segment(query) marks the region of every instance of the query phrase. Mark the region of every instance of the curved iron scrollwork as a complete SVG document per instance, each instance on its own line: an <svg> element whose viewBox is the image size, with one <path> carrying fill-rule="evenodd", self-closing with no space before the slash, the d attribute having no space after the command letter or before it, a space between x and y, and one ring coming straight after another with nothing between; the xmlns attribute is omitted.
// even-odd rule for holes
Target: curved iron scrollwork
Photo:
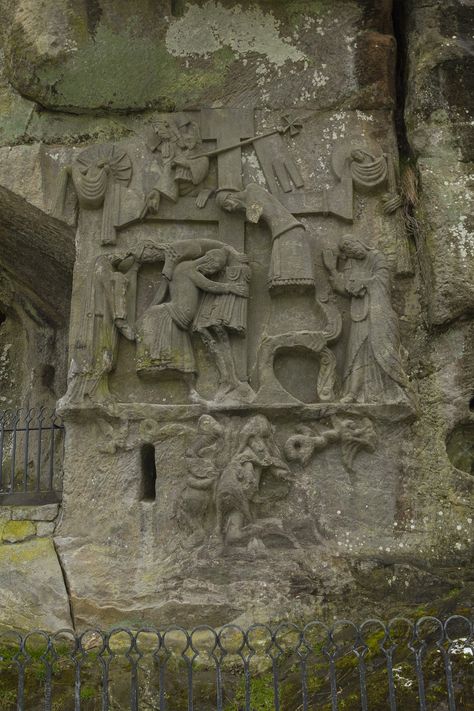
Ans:
<svg viewBox="0 0 474 711"><path fill-rule="evenodd" d="M104 711L118 707L134 711L150 708L171 711L179 709L215 709L219 711L263 711L267 709L302 711L321 709L426 709L434 700L450 711L466 709L472 698L472 666L474 655L474 620L461 615L453 615L444 620L427 615L414 622L401 616L386 623L378 619L369 619L358 625L348 620L337 620L331 626L315 619L303 626L286 621L274 627L256 622L246 629L230 623L218 629L202 624L189 631L175 624L165 628L145 627L133 630L121 626L107 632L97 629L88 629L79 633L65 629L52 634L36 630L24 635L10 631L0 635L0 685L9 691L14 709L34 708L100 708Z"/></svg>

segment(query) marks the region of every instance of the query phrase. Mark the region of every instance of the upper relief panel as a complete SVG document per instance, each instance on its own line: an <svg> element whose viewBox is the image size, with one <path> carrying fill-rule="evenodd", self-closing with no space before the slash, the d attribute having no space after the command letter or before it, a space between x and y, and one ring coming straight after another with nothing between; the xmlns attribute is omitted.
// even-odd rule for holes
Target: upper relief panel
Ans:
<svg viewBox="0 0 474 711"><path fill-rule="evenodd" d="M394 155L375 139L376 131L361 126L370 116L354 117L328 125L308 115L284 114L265 122L251 110L205 109L188 113L162 114L140 139L121 144L94 145L71 152L71 163L58 174L54 213L61 218L74 192L79 212L71 335L69 386L63 405L78 407L126 403L174 406L280 408L314 405L318 414L322 403L376 407L410 405L413 399L405 368L397 315L391 304L391 274L409 272L410 266Z"/></svg>
<svg viewBox="0 0 474 711"><path fill-rule="evenodd" d="M342 104L366 109L391 107L393 100L392 74L394 43L389 24L389 2L377 3L377 12L372 14L368 2L334 0L238 3L227 0L184 3L178 0L138 0L132 4L124 0L105 0L98 2L63 0L32 3L28 0L19 0L5 8L7 16L4 46L7 79L16 91L46 108L75 112L141 110L153 108L161 110L189 109L198 106L268 106L278 108L287 105L323 108ZM331 65L339 67L337 74L328 70Z"/></svg>

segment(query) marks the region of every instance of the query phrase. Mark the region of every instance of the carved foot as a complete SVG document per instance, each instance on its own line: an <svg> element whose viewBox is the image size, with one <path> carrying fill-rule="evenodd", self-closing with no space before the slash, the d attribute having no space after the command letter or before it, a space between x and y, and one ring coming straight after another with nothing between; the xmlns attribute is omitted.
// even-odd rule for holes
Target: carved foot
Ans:
<svg viewBox="0 0 474 711"><path fill-rule="evenodd" d="M352 403L356 402L356 397L354 394L350 393L346 394L348 395L343 396L340 400L340 402L345 404Z"/></svg>
<svg viewBox="0 0 474 711"><path fill-rule="evenodd" d="M256 396L256 394L248 383L242 382L238 386L231 389L226 389L226 391L222 393L217 393L215 397L216 402L227 404L249 404L253 402Z"/></svg>

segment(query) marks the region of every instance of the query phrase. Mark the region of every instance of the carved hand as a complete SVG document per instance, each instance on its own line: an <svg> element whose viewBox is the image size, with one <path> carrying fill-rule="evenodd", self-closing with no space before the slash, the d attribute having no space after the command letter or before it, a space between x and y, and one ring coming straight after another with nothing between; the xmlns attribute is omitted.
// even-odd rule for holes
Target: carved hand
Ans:
<svg viewBox="0 0 474 711"><path fill-rule="evenodd" d="M212 189L209 189L205 188L207 189L202 189L197 196L196 199L195 203L198 208L202 208L205 207L206 203L213 191Z"/></svg>
<svg viewBox="0 0 474 711"><path fill-rule="evenodd" d="M157 213L159 208L160 198L160 192L154 189L147 195L146 200L146 206L148 211L152 213Z"/></svg>
<svg viewBox="0 0 474 711"><path fill-rule="evenodd" d="M350 279L347 284L346 287L347 292L351 294L352 296L361 297L366 293L366 286L361 280L357 279Z"/></svg>
<svg viewBox="0 0 474 711"><path fill-rule="evenodd" d="M190 164L188 160L181 158L177 157L173 159L171 163L173 167L179 166L187 168Z"/></svg>
<svg viewBox="0 0 474 711"><path fill-rule="evenodd" d="M229 284L228 287L228 293L243 297L248 299L249 294L249 290L247 285L243 284Z"/></svg>

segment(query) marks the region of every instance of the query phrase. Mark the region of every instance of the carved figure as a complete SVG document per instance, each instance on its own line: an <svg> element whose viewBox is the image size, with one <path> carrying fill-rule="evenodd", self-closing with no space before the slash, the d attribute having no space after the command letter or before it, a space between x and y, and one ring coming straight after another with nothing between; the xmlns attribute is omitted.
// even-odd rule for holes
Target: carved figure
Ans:
<svg viewBox="0 0 474 711"><path fill-rule="evenodd" d="M303 466L307 465L315 452L323 450L332 443L341 443L342 458L345 469L350 473L354 473L354 459L361 450L365 449L371 452L375 450L377 435L372 422L369 418L354 419L350 417L342 417L333 415L331 419L332 428L320 429L316 432L306 426L301 426L296 429L298 433L289 437L285 444L284 450L288 461L298 461Z"/></svg>
<svg viewBox="0 0 474 711"><path fill-rule="evenodd" d="M298 547L298 543L292 534L284 530L282 519L262 517L260 506L286 496L292 479L292 475L275 442L271 424L264 416L258 415L250 418L239 428L235 426L235 420L222 425L209 415L202 415L199 420L195 441L186 451L186 464L188 475L185 485L177 501L175 514L178 525L190 535L189 542L194 545L202 542L206 537L220 545L246 547L250 552L256 547L260 552L265 551L265 540L272 545L277 541L285 546Z"/></svg>
<svg viewBox="0 0 474 711"><path fill-rule="evenodd" d="M368 403L405 401L409 384L401 362L398 323L398 319L391 305L390 292L390 275L387 262L383 254L347 234L341 240L339 246L339 256L346 262L343 273L337 270L337 255L330 250L323 250L324 263L329 272L329 280L335 291L351 299L350 315L351 323L342 383L343 393L342 402L359 402Z"/></svg>
<svg viewBox="0 0 474 711"><path fill-rule="evenodd" d="M103 207L101 234L101 245L116 244L116 226L119 222L120 214L120 192L122 187L128 187L132 176L132 164L127 153L113 144L92 145L80 153L75 159L72 164L63 168L60 174L52 211L55 216L61 218L63 214L66 190L69 175L71 175L80 207L88 209L98 209Z"/></svg>
<svg viewBox="0 0 474 711"><path fill-rule="evenodd" d="M162 291L137 322L137 367L139 372L150 373L169 370L181 372L187 380L192 395L197 397L194 387L196 367L190 335L193 322L197 314L202 293L221 294L232 294L244 298L248 297L248 285L231 282L218 282L207 278L222 271L227 264L229 249L223 246L217 249L211 249L198 259L179 262L173 269L169 286L170 300L164 304Z"/></svg>
<svg viewBox="0 0 474 711"><path fill-rule="evenodd" d="M223 428L211 415L203 415L199 418L197 436L195 441L186 451L186 465L188 472L185 487L178 502L176 514L180 525L186 528L191 534L191 542L195 544L202 542L206 534L203 523L213 503L215 491L215 485L219 475L215 457L218 451L222 446Z"/></svg>
<svg viewBox="0 0 474 711"><path fill-rule="evenodd" d="M223 470L216 487L216 533L227 545L246 544L253 538L258 536L265 528L265 520L260 520L257 524L253 505L264 502L260 490L261 478L264 470L269 472L274 478L290 482L291 476L288 467L282 458L274 441L271 425L265 417L260 415L252 418L243 426L239 436L239 447ZM270 525L276 525L273 520Z"/></svg>
<svg viewBox="0 0 474 711"><path fill-rule="evenodd" d="M232 293L226 294L217 294L208 292L203 295L192 329L199 334L210 353L214 356L219 375L219 388L214 398L216 401L236 398L239 402L250 402L255 398L255 393L247 383L240 380L237 374L229 334L233 333L241 337L245 336L247 325L247 298ZM250 279L250 269L246 255L229 252L227 263L223 275L224 282L241 286L248 294L248 287Z"/></svg>
<svg viewBox="0 0 474 711"><path fill-rule="evenodd" d="M68 389L64 398L64 402L81 402L85 399L95 402L101 402L113 399L108 387L108 375L115 369L119 332L131 341L135 339L134 320L135 316L137 271L139 266L132 254L110 254L100 256L95 260L89 283L89 298L84 311L79 335L74 345L69 375Z"/></svg>
<svg viewBox="0 0 474 711"><path fill-rule="evenodd" d="M170 117L166 117L157 122L154 133L148 145L154 150L159 149L162 160L162 167L158 181L148 196L142 214L142 218L148 212L154 214L158 213L162 195L175 203L181 195L197 195L196 203L199 208L204 206L211 191L202 187L209 172L209 158L205 155L199 155L202 145L199 129L196 123L187 119L180 120Z"/></svg>
<svg viewBox="0 0 474 711"><path fill-rule="evenodd" d="M288 287L313 288L315 284L310 245L305 233L305 226L292 215L290 211L282 205L278 198L256 183L249 183L244 190L239 190L222 187L218 190L216 199L218 206L229 212L241 211L245 213L248 221L258 223L261 219L266 222L270 230L272 238L272 251L269 278L269 290L288 289Z"/></svg>

